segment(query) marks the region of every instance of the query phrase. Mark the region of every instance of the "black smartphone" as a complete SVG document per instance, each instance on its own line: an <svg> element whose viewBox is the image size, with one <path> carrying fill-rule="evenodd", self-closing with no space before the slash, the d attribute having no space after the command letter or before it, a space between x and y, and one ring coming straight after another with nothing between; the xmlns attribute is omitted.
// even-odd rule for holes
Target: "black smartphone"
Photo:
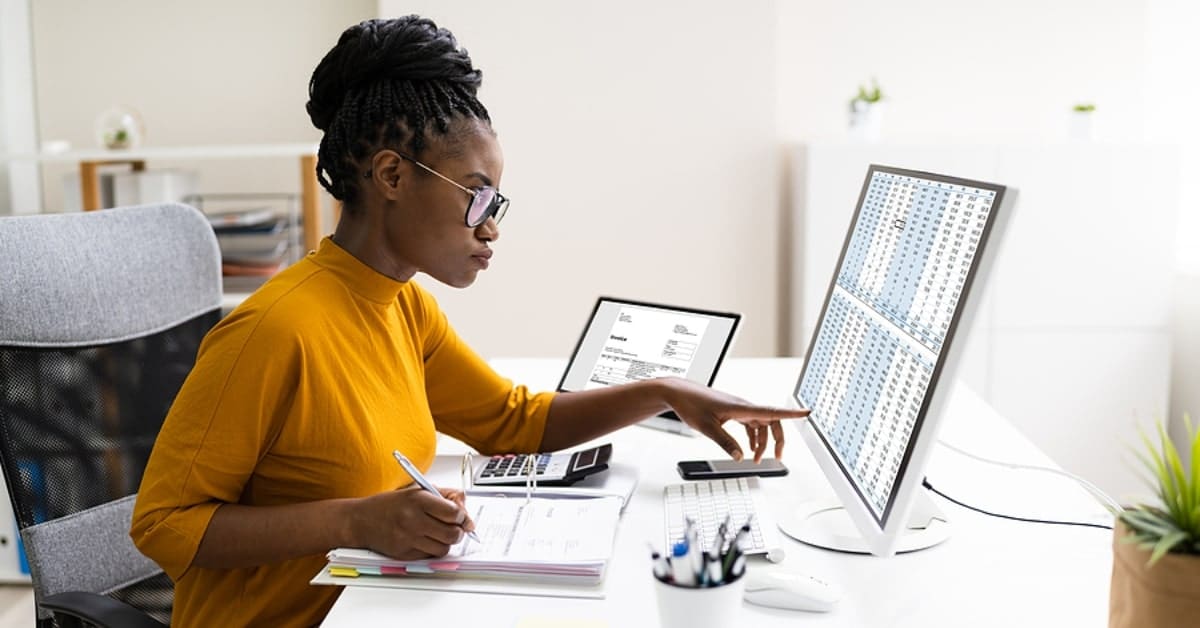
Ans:
<svg viewBox="0 0 1200 628"><path fill-rule="evenodd" d="M787 475L788 469L781 461L771 458L764 458L760 463L755 463L752 458L740 461L730 460L714 460L680 461L677 465L677 469L682 478L688 480L713 479L752 476L770 477Z"/></svg>

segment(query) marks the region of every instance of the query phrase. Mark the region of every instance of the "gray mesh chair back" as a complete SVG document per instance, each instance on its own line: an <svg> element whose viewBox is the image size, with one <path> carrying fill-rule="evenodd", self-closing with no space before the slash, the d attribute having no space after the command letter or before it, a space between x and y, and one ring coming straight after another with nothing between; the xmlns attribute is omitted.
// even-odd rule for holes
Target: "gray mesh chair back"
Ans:
<svg viewBox="0 0 1200 628"><path fill-rule="evenodd" d="M194 362L200 341L220 316L221 284L218 244L206 218L193 208L175 203L81 213L0 218L0 461L33 580L40 624L50 624L52 608L56 619L75 617L69 604L92 597L115 614L88 621L129 621L109 598L117 598L163 621L169 621L172 584L156 565L137 551L129 537L133 501L152 447L167 411Z"/></svg>

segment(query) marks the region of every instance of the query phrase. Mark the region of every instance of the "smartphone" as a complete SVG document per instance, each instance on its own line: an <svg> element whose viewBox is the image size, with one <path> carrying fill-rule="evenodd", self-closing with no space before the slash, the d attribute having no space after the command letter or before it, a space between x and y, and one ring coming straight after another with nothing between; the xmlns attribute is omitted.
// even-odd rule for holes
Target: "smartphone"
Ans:
<svg viewBox="0 0 1200 628"><path fill-rule="evenodd" d="M684 480L714 479L753 476L771 477L787 475L788 469L781 461L771 458L764 458L760 463L755 463L752 458L740 461L730 460L714 460L680 461L677 465L677 470Z"/></svg>

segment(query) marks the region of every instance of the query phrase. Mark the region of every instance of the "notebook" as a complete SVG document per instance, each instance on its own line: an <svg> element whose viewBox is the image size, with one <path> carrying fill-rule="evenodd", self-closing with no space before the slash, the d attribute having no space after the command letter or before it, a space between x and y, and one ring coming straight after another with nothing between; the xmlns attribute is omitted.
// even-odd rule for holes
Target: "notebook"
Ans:
<svg viewBox="0 0 1200 628"><path fill-rule="evenodd" d="M710 387L720 365L733 342L741 317L739 313L713 311L605 297L600 296L577 344L558 387L559 392L586 390L653 378L673 376L685 378ZM643 425L680 433L691 433L674 413L667 412L643 421Z"/></svg>
<svg viewBox="0 0 1200 628"><path fill-rule="evenodd" d="M328 564L310 583L318 585L375 586L579 597L604 597L600 586L612 552L622 501L615 497L568 499L495 495L476 495L468 497L467 508L476 524L477 542L465 537L442 558L406 561L393 559L368 550L340 548L327 553Z"/></svg>

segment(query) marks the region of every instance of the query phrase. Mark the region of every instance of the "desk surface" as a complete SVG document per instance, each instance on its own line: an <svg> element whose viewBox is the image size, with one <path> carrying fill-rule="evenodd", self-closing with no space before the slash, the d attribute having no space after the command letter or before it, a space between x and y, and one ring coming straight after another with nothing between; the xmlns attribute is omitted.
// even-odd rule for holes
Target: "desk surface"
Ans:
<svg viewBox="0 0 1200 628"><path fill-rule="evenodd" d="M935 548L885 559L836 553L809 547L782 536L786 557L780 567L805 572L835 583L846 595L833 613L819 614L762 608L742 603L743 625L764 626L935 626L1105 626L1111 563L1111 533L1099 529L1031 524L992 518L966 510L935 496L934 500L955 526L952 538ZM513 626L523 619L602 620L612 627L658 625L646 541L662 546L662 486L681 481L674 468L678 460L722 457L722 452L708 439L684 437L633 426L602 439L614 443L614 459L639 461L642 473L637 490L623 516L605 583L605 600L562 599L346 587L323 626L358 626L403 619L429 626L452 619L455 625ZM938 446L927 470L928 482L954 498L992 511L1038 518L1111 523L1103 508L1071 480L1049 473L1007 469L973 460ZM1057 466L968 389L958 388L940 439L984 457L1030 465ZM788 397L798 375L800 359L734 359L726 362L714 386L760 403L779 405ZM792 471L788 477L763 480L767 501L777 521L802 500L831 497L833 493L794 429L789 429L784 459ZM535 389L554 389L565 363L561 360L494 360L493 365L501 373ZM461 452L461 443L445 440L439 446L440 454ZM751 562L748 570L767 565Z"/></svg>

